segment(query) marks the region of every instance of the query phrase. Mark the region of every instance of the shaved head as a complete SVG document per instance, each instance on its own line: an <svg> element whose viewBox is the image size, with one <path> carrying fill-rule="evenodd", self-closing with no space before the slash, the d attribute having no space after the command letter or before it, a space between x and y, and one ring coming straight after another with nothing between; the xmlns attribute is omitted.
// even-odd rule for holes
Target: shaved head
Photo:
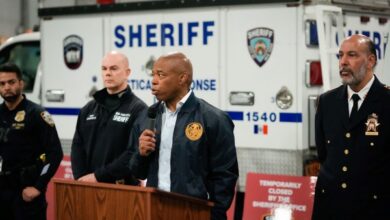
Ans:
<svg viewBox="0 0 390 220"><path fill-rule="evenodd" d="M193 71L191 61L183 53L179 52L172 52L158 58L153 67L152 76L153 76L152 83L152 94L155 95L158 100L163 101L167 104L168 108L173 111L176 109L176 105L185 95L189 93L192 81Z"/></svg>
<svg viewBox="0 0 390 220"><path fill-rule="evenodd" d="M119 60L122 64L123 66L128 67L129 67L129 62L127 56L122 53L121 53L117 51L111 51L109 52L104 56L103 61L114 57Z"/></svg>
<svg viewBox="0 0 390 220"><path fill-rule="evenodd" d="M115 94L124 90L128 86L127 81L131 71L129 67L129 62L127 56L122 53L115 51L111 51L104 56L102 60L102 74L103 82L109 94Z"/></svg>
<svg viewBox="0 0 390 220"><path fill-rule="evenodd" d="M183 73L187 74L187 83L188 89L190 86L192 81L193 73L192 64L191 62L183 53L179 52L172 52L167 54L160 57L159 60L167 62L171 71L172 71L179 74Z"/></svg>

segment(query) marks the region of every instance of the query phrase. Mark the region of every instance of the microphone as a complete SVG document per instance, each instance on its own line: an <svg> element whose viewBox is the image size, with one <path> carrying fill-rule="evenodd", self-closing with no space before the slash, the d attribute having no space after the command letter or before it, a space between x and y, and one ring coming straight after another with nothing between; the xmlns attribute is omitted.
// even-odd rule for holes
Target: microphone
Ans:
<svg viewBox="0 0 390 220"><path fill-rule="evenodd" d="M149 123L147 129L149 129L153 131L154 131L155 127L155 123L157 114L158 107L160 103L159 101L158 103L149 107L147 113L149 119Z"/></svg>
<svg viewBox="0 0 390 220"><path fill-rule="evenodd" d="M154 132L153 137L155 137L155 127L156 119L158 108L158 107L160 104L160 102L157 103L149 107L147 111L147 115L149 120L146 128ZM154 149L149 149L144 152L145 155L143 156L148 156L157 148L152 148Z"/></svg>

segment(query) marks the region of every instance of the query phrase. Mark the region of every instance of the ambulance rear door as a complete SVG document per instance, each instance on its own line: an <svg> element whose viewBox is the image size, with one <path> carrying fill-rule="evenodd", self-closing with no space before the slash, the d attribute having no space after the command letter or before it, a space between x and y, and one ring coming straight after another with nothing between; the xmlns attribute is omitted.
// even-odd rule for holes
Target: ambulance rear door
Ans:
<svg viewBox="0 0 390 220"><path fill-rule="evenodd" d="M298 57L297 52L297 39L299 7L288 7L284 4L276 4L268 5L264 4L255 7L249 6L232 7L226 14L226 43L223 47L226 51L226 77L227 109L235 124L235 135L240 172L242 176L239 181L240 190L244 190L246 173L251 172L281 174L298 175L302 173L301 141L302 121L302 112L297 87L303 84L297 70Z"/></svg>
<svg viewBox="0 0 390 220"><path fill-rule="evenodd" d="M78 113L81 107L91 100L91 96L97 89L102 88L102 83L100 74L101 70L101 60L103 56L103 16L56 16L58 17L43 18L42 25L42 66L44 74L43 81L43 104L53 116L61 139L69 142L64 148L70 146L70 142L73 137Z"/></svg>

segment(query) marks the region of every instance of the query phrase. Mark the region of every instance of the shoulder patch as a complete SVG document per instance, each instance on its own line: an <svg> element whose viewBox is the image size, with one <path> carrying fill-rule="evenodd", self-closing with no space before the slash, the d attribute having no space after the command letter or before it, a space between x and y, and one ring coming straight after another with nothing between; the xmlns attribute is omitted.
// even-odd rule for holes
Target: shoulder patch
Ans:
<svg viewBox="0 0 390 220"><path fill-rule="evenodd" d="M51 116L49 112L45 111L44 112L40 112L42 113L40 114L43 120L48 124L53 127L54 127L55 123L54 125L54 121Z"/></svg>

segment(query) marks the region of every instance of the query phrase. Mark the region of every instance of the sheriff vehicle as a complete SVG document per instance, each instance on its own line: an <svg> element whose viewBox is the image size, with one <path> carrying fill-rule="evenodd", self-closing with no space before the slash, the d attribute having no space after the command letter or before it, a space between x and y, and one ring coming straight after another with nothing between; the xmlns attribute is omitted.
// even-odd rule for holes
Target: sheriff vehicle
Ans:
<svg viewBox="0 0 390 220"><path fill-rule="evenodd" d="M239 191L245 191L246 172L298 175L315 174L317 168L314 138L314 120L316 99L318 95L340 84L337 55L339 42L346 36L357 33L367 35L374 41L378 59L375 73L382 82L390 84L389 57L386 52L390 29L390 7L388 1L340 0L289 0L271 1L267 0L215 1L152 1L39 9L41 32L21 35L10 39L0 47L0 63L11 61L19 65L23 71L28 98L42 104L54 117L65 151L68 155L79 109L88 102L95 91L102 88L100 62L105 53L112 50L121 51L129 57L132 73L128 82L133 91L150 105L156 101L151 94L151 79L150 71L155 60L161 55L171 51L181 51L193 61L194 79L191 87L196 95L229 113L235 124L235 134L240 173Z"/></svg>

